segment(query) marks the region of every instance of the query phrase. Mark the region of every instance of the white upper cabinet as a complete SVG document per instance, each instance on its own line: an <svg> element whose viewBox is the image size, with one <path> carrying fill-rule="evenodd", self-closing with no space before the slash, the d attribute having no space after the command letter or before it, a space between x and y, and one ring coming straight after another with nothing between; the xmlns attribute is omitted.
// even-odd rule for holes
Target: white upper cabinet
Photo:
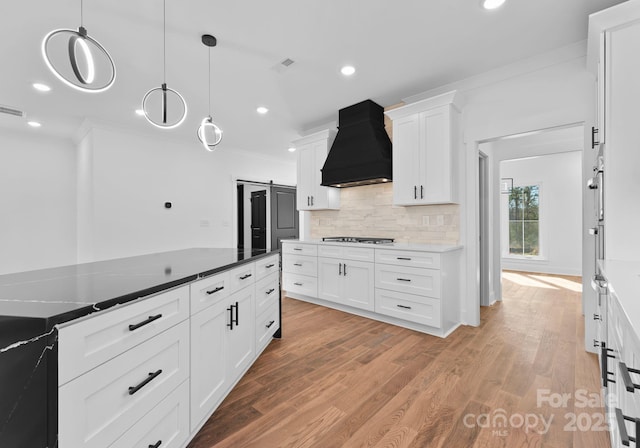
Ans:
<svg viewBox="0 0 640 448"><path fill-rule="evenodd" d="M460 143L460 112L459 99L455 90L441 95L385 112L393 121L393 205L418 205L458 203L458 155Z"/></svg>
<svg viewBox="0 0 640 448"><path fill-rule="evenodd" d="M297 177L297 210L306 210L339 209L340 205L340 192L337 188L321 186L322 178L321 171L336 134L332 129L315 133L293 142L298 152Z"/></svg>

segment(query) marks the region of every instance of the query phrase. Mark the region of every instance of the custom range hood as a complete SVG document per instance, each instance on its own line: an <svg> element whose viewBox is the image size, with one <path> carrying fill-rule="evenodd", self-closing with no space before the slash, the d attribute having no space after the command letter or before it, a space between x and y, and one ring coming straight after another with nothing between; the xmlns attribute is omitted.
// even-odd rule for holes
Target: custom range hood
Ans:
<svg viewBox="0 0 640 448"><path fill-rule="evenodd" d="M370 99L340 110L339 117L338 132L322 169L322 185L342 188L388 182L392 180L392 144L384 128L384 109Z"/></svg>

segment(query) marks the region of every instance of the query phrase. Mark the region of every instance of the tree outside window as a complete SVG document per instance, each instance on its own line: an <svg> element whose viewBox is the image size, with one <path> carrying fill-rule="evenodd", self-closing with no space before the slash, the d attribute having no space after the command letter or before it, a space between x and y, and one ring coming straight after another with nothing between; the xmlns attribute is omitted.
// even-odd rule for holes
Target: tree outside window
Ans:
<svg viewBox="0 0 640 448"><path fill-rule="evenodd" d="M540 255L539 239L539 185L513 187L509 196L509 254L513 255L530 256L536 256Z"/></svg>

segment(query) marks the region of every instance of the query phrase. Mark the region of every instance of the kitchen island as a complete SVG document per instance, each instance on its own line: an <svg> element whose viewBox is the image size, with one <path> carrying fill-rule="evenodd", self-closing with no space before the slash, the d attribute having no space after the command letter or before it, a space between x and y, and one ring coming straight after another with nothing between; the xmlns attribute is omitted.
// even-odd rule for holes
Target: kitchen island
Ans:
<svg viewBox="0 0 640 448"><path fill-rule="evenodd" d="M0 276L0 447L19 448L101 446L119 446L128 443L115 428L129 429L134 423L166 402L161 392L153 392L164 387L169 395L182 388L188 392L192 342L203 333L194 334L191 321L218 307L227 307L218 334L241 334L247 354L234 372L230 369L223 374L216 399L200 412L204 420L188 423L189 409L182 396L179 421L187 420L187 425L167 436L161 446L183 447L269 342L271 336L280 337L279 251L197 248L4 275ZM112 377L119 358L127 355L142 359L154 350L157 338L168 338L171 332L181 335L178 344L168 340L166 354L173 345L179 349L179 365L167 370L154 381L144 377L130 388L131 404L121 409L114 408L107 421L96 423L90 409L84 409L80 415L66 415L64 409L83 405L72 400L84 391L87 404L92 392L73 386L94 375L103 379L99 372L104 365ZM79 435L80 445L76 444L76 434L59 434L59 426L87 433ZM133 379L141 374L129 365ZM260 319L267 320L265 338ZM75 392L60 399L66 388ZM206 341L209 346L219 346L218 341Z"/></svg>

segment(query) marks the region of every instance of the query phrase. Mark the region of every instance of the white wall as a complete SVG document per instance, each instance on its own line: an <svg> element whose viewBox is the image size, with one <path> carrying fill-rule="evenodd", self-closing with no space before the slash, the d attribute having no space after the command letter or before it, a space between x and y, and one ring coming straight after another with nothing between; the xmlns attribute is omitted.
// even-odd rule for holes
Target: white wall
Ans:
<svg viewBox="0 0 640 448"><path fill-rule="evenodd" d="M36 131L25 133L5 130L0 131L0 274L71 264L76 262L76 172L75 147L71 141L42 136Z"/></svg>
<svg viewBox="0 0 640 448"><path fill-rule="evenodd" d="M93 221L91 232L84 232L84 252L80 262L113 258L192 247L236 247L236 179L269 180L284 184L295 184L295 165L259 155L222 147L212 153L202 150L196 139L191 142L175 141L163 133L145 135L101 126L93 126L91 133L91 156L81 158L91 166L81 166L78 171L92 173L92 197L88 202L92 205L91 217L79 216L79 221ZM165 209L164 202L172 202L172 209Z"/></svg>
<svg viewBox="0 0 640 448"><path fill-rule="evenodd" d="M510 257L508 253L509 241L509 224L508 202L509 194L500 194L500 219L502 268L522 271L572 275L581 275L582 233L582 155L579 150L565 153L536 156L529 158L501 161L500 166L500 178L513 178L514 186L540 185L539 240L541 250L539 259Z"/></svg>

